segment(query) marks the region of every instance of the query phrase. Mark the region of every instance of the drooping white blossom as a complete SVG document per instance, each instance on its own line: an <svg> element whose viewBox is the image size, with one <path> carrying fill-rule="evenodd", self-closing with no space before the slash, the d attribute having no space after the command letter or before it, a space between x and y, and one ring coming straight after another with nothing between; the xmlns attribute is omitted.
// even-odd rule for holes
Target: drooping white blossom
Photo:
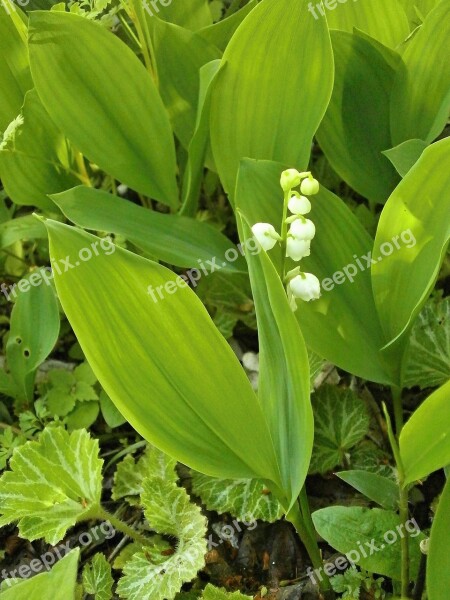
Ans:
<svg viewBox="0 0 450 600"><path fill-rule="evenodd" d="M304 301L308 301L315 300L320 298L320 283L317 277L310 273L301 273L288 282L289 290L294 298L300 299Z"/></svg>
<svg viewBox="0 0 450 600"><path fill-rule="evenodd" d="M272 225L268 223L257 223L252 226L252 231L254 236L262 247L263 249L267 251L273 248L277 242L281 240L281 238Z"/></svg>

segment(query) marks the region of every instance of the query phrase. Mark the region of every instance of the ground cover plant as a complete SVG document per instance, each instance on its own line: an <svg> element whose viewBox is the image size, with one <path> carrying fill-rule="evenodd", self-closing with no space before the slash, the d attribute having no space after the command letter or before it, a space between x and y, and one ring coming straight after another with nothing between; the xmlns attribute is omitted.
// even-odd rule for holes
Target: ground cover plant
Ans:
<svg viewBox="0 0 450 600"><path fill-rule="evenodd" d="M246 600L359 599L447 600L450 588L450 483L450 303L450 212L449 69L450 0L258 0L94 0L90 1L0 0L0 241L2 354L0 376L0 599Z"/></svg>

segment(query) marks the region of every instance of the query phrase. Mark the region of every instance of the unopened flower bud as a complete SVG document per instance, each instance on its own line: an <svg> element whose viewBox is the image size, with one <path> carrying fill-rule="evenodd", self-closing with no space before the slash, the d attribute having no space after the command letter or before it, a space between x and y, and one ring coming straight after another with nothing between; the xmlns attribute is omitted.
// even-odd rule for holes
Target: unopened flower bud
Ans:
<svg viewBox="0 0 450 600"><path fill-rule="evenodd" d="M311 220L303 218L299 218L292 223L288 235L293 237L298 240L311 240L314 238L316 230L314 224Z"/></svg>
<svg viewBox="0 0 450 600"><path fill-rule="evenodd" d="M272 225L267 223L257 223L252 226L252 231L254 236L262 247L263 249L267 251L273 248L277 242L281 240L281 238Z"/></svg>
<svg viewBox="0 0 450 600"><path fill-rule="evenodd" d="M288 285L290 291L294 297L309 302L307 301L315 300L320 298L320 282L315 275L308 273L302 273L291 280Z"/></svg>
<svg viewBox="0 0 450 600"><path fill-rule="evenodd" d="M285 193L296 187L300 184L301 178L301 174L295 169L288 169L283 171L281 175L280 182L281 187Z"/></svg>
<svg viewBox="0 0 450 600"><path fill-rule="evenodd" d="M290 212L296 215L303 215L309 213L311 210L311 204L307 197L301 195L296 192L295 191L289 200L288 204L288 208Z"/></svg>
<svg viewBox="0 0 450 600"><path fill-rule="evenodd" d="M307 178L302 181L300 189L302 194L307 195L314 195L318 193L319 191L319 182L315 179L311 177L312 178Z"/></svg>
<svg viewBox="0 0 450 600"><path fill-rule="evenodd" d="M310 255L310 248L311 244L310 240L299 240L292 237L288 237L286 247L286 256L291 258L296 261L298 261Z"/></svg>

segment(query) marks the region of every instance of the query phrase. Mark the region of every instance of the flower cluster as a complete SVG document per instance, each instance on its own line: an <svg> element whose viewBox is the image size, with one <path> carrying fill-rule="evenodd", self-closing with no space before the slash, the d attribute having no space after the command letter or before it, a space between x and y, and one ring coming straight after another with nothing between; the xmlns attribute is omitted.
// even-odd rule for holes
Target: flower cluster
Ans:
<svg viewBox="0 0 450 600"><path fill-rule="evenodd" d="M269 251L279 242L284 245L287 257L297 262L310 255L311 251L311 242L316 232L314 223L305 217L311 210L311 201L306 197L319 193L319 182L313 178L310 172L301 173L294 169L288 169L282 173L280 183L285 195L284 220L281 237L270 223L256 223L252 228L252 232L264 250ZM297 267L286 274L288 300L293 311L297 308L296 300L300 299L304 301L314 300L320 298L320 282L313 274L303 272ZM293 190L300 185L300 193ZM292 214L288 217L287 210Z"/></svg>

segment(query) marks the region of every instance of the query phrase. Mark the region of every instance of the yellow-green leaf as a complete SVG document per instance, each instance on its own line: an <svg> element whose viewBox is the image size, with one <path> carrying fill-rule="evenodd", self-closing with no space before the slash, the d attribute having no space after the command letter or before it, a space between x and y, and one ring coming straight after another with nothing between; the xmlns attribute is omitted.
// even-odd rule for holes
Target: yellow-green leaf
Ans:
<svg viewBox="0 0 450 600"><path fill-rule="evenodd" d="M450 36L450 2L443 0L428 15L424 23L409 43L403 55L404 64L398 70L391 97L391 126L393 146L411 139L420 139L428 143L432 142L441 132L447 121L450 108L450 62L448 54L448 40Z"/></svg>
<svg viewBox="0 0 450 600"><path fill-rule="evenodd" d="M413 414L402 430L400 437L400 450L402 461L405 471L405 484L411 483L433 472L450 464L450 414L449 410L450 398L450 382L447 382L427 398Z"/></svg>
<svg viewBox="0 0 450 600"><path fill-rule="evenodd" d="M327 4L333 6L333 9L322 9L326 16L330 29L336 29L351 32L356 28L360 30L389 47L396 48L409 34L408 20L404 10L397 0L349 0L345 2L333 0L328 0ZM322 12L316 8L316 12L319 16Z"/></svg>
<svg viewBox="0 0 450 600"><path fill-rule="evenodd" d="M29 43L31 69L34 82L42 103L58 127L82 153L112 176L139 192L155 198L175 207L178 201L175 173L176 169L174 143L167 113L151 77L131 50L122 42L98 23L70 13L33 11L30 18ZM126 85L126 101L123 94L123 85Z"/></svg>
<svg viewBox="0 0 450 600"><path fill-rule="evenodd" d="M447 480L444 490L440 499L437 511L433 523L431 531L428 561L427 566L427 591L429 600L446 600L448 596L448 591L450 587L450 559L449 544L450 516L450 480Z"/></svg>
<svg viewBox="0 0 450 600"><path fill-rule="evenodd" d="M211 115L211 143L219 174L227 192L233 195L240 158L275 160L299 168L306 168L309 158L312 139L324 113L331 94L333 78L333 62L331 45L325 20L314 20L308 12L308 0L263 0L245 19L235 33L223 56L222 67L212 92Z"/></svg>
<svg viewBox="0 0 450 600"><path fill-rule="evenodd" d="M450 236L450 138L434 144L427 149L390 196L381 215L377 231L373 252L373 257L380 257L372 267L372 282L375 301L380 321L384 331L386 342L391 344L404 333L411 324L428 296L437 277ZM408 243L402 243L408 238Z"/></svg>
<svg viewBox="0 0 450 600"><path fill-rule="evenodd" d="M155 446L195 469L217 477L262 477L280 484L277 464L267 425L260 406L247 378L232 350L214 326L203 305L181 278L162 266L118 248L111 255L101 253L60 275L54 273L59 298L89 363L106 392L133 427ZM79 254L99 238L53 221L47 221L50 241L50 253L56 259L68 256L74 264Z"/></svg>

